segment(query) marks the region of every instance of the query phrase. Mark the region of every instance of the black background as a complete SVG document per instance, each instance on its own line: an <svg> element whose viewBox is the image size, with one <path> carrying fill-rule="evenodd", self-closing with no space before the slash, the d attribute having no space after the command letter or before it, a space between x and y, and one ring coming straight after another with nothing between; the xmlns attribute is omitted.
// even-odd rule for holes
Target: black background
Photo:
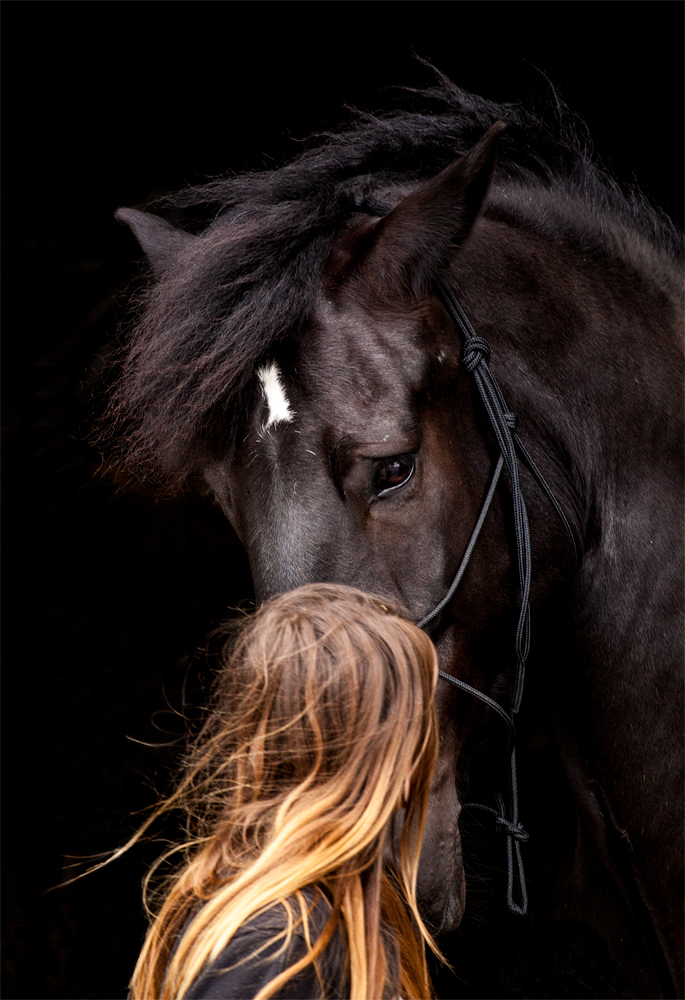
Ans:
<svg viewBox="0 0 685 1000"><path fill-rule="evenodd" d="M98 474L99 456L84 440L93 409L91 400L131 283L143 267L132 237L113 221L113 211L211 174L272 165L297 152L299 140L340 120L343 104L378 106L388 84L420 84L426 77L411 52L430 59L462 86L495 100L524 100L542 88L532 64L547 73L567 103L585 119L603 160L621 179L637 179L645 193L682 223L682 5L676 2L123 3L30 3L7 0L3 5L4 662L3 735L4 997L122 997L144 932L139 879L159 848L149 845L66 888L45 892L64 879L70 857L106 851L120 845L138 822L131 812L149 805L167 784L175 750L142 745L173 742L185 729L178 712L200 703L209 667L193 653L229 607L250 596L245 561L217 509L199 495L173 502L123 493ZM539 995L530 987L502 987L502 996Z"/></svg>

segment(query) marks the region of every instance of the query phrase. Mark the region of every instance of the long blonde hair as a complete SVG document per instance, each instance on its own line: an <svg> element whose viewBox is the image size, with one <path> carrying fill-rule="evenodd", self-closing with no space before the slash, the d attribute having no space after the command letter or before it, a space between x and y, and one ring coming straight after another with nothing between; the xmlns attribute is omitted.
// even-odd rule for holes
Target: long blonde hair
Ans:
<svg viewBox="0 0 685 1000"><path fill-rule="evenodd" d="M305 956L269 982L254 1000L266 1000L309 963L316 963L337 929L344 931L350 997L355 1000L400 993L404 998L432 996L424 943L440 955L416 907L416 878L430 782L437 754L437 731L434 704L437 663L434 647L394 603L342 585L312 584L273 599L258 611L242 630L217 680L213 710L192 749L179 788L154 814L179 805L187 812L189 838L184 861L148 933L131 982L131 998L142 1000L184 996L205 966L214 962L243 923L279 902L289 915L284 948L299 925L308 947ZM312 941L302 889L309 886L326 895L332 910L322 932Z"/></svg>

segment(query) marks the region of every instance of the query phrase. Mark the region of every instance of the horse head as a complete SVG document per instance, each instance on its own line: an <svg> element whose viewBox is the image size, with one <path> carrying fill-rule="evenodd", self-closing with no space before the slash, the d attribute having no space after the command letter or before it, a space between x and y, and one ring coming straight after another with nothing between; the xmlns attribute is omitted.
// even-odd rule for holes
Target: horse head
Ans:
<svg viewBox="0 0 685 1000"><path fill-rule="evenodd" d="M333 243L309 312L296 331L275 345L254 371L252 394L229 454L206 462L204 476L248 553L256 594L260 600L312 581L338 581L400 600L418 622L439 601L449 585L478 516L491 471L492 453L462 360L459 336L433 289L435 278L453 268L477 221L487 195L503 123L498 122L465 155L409 193L389 189L384 215L354 214ZM459 599L441 617L435 637L442 669L485 691L508 684L511 632L512 596L515 591L505 519L500 503L484 530ZM442 748L432 795L419 881L423 909L434 927L443 930L457 927L464 908L464 880L458 822L457 764L466 734L477 726L484 709L441 685L438 693ZM126 213L154 264L177 251L182 237L158 220Z"/></svg>

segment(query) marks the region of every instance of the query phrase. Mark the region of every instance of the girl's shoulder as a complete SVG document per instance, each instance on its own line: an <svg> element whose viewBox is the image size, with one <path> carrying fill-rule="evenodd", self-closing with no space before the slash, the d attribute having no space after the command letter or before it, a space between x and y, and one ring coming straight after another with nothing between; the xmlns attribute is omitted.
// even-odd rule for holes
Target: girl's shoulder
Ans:
<svg viewBox="0 0 685 1000"><path fill-rule="evenodd" d="M305 956L308 950L302 925L295 928L288 944L284 946L283 932L287 930L289 920L285 905L279 903L254 916L239 929L214 963L203 972L186 995L187 1000L251 1000L274 978ZM337 1000L345 996L346 976L346 948L339 927L318 963L318 971L312 963L290 979L273 996L282 1000ZM310 938L313 944L325 925L331 912L331 905L326 896L311 887L303 891L306 904L311 908L309 915ZM289 901L296 920L300 912L299 902L293 897Z"/></svg>

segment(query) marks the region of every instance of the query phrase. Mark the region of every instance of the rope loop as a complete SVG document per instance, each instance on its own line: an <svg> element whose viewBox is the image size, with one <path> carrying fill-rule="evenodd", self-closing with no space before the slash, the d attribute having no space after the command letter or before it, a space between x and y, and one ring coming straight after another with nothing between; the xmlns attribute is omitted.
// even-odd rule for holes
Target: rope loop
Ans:
<svg viewBox="0 0 685 1000"><path fill-rule="evenodd" d="M483 362L489 363L491 352L489 344L484 338L477 336L471 336L464 342L462 358L464 366L467 371L471 372L478 368Z"/></svg>

